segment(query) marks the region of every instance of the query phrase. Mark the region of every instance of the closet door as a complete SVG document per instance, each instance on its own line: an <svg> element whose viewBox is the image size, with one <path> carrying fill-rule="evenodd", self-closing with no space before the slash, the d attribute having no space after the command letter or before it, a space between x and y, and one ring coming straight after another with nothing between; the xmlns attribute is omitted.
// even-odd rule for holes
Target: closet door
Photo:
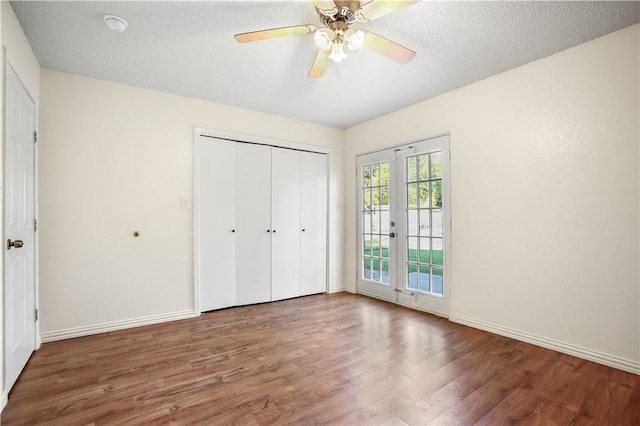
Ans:
<svg viewBox="0 0 640 426"><path fill-rule="evenodd" d="M286 149L272 148L272 245L272 300L278 300L300 296L300 233L300 152Z"/></svg>
<svg viewBox="0 0 640 426"><path fill-rule="evenodd" d="M327 247L326 243L327 203L327 156L322 154L308 153L301 153L301 240L300 244L301 268L301 294L305 295L326 292L326 263Z"/></svg>
<svg viewBox="0 0 640 426"><path fill-rule="evenodd" d="M200 177L199 198L199 250L200 312L232 306L236 304L236 254L235 234L236 206L235 202L236 182L236 143L212 138L200 137L199 173Z"/></svg>
<svg viewBox="0 0 640 426"><path fill-rule="evenodd" d="M270 215L271 205L271 147L240 143L237 145L236 170L236 233L236 304L241 305L271 301L271 259L270 255L271 235Z"/></svg>

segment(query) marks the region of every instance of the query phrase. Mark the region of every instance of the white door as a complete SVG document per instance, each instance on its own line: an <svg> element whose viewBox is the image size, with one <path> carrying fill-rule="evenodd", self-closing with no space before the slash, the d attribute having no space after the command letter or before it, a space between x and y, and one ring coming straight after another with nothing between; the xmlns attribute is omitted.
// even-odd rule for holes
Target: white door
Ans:
<svg viewBox="0 0 640 426"><path fill-rule="evenodd" d="M236 305L236 229L236 142L201 136L199 140L198 170L199 180L199 193L197 194L199 202L198 259L198 275L200 282L200 312L202 312Z"/></svg>
<svg viewBox="0 0 640 426"><path fill-rule="evenodd" d="M35 105L12 68L8 65L6 77L5 170L5 235L8 240L5 244L5 311L5 392L10 390L35 348L36 339L35 318L35 237L34 232L35 210L35 149L34 145L35 125Z"/></svg>
<svg viewBox="0 0 640 426"><path fill-rule="evenodd" d="M272 233L271 237L272 243L272 301L301 296L300 277L300 239L301 235L300 220L300 152L288 149L272 148Z"/></svg>
<svg viewBox="0 0 640 426"><path fill-rule="evenodd" d="M448 135L397 148L358 157L360 218L359 223L359 273L358 288L359 292L442 315L448 315L451 295L449 273L450 255L449 146Z"/></svg>
<svg viewBox="0 0 640 426"><path fill-rule="evenodd" d="M389 150L358 156L358 200L359 206L358 229L358 249L359 265L358 269L359 277L357 284L358 292L375 297L392 301L396 301L396 282L395 278L396 262L396 240L395 235L397 231L395 201L395 158L393 150Z"/></svg>
<svg viewBox="0 0 640 426"><path fill-rule="evenodd" d="M327 292L326 277L326 260L327 250L326 242L327 186L327 156L323 154L300 152L301 170L300 230L301 234L300 245L300 272L301 294L306 295Z"/></svg>
<svg viewBox="0 0 640 426"><path fill-rule="evenodd" d="M449 271L450 247L449 150L448 135L413 144L410 149L403 149L396 152L397 158L398 184L397 223L398 233L397 246L399 254L397 266L397 301L402 304L443 315L448 316L450 308L450 286Z"/></svg>
<svg viewBox="0 0 640 426"><path fill-rule="evenodd" d="M271 147L251 144L237 143L236 163L236 226L235 230L236 246L236 305L243 305L271 301Z"/></svg>

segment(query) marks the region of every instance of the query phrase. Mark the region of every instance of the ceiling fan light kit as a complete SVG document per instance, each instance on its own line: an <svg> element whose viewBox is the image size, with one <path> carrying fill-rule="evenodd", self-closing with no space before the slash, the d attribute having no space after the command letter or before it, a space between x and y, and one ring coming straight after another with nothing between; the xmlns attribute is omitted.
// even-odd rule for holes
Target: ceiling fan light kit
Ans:
<svg viewBox="0 0 640 426"><path fill-rule="evenodd" d="M372 32L360 30L356 31L350 28L352 24L357 23L363 24L386 15L421 0L372 0L361 5L360 1L326 0L312 0L323 28L318 28L311 24L263 30L239 34L235 36L237 41L243 43L290 35L301 35L314 33L314 43L319 50L309 73L310 79L323 76L330 61L338 63L347 57L345 50L345 43L349 51L355 51L364 46L401 64L405 64L415 57L415 52L401 45Z"/></svg>

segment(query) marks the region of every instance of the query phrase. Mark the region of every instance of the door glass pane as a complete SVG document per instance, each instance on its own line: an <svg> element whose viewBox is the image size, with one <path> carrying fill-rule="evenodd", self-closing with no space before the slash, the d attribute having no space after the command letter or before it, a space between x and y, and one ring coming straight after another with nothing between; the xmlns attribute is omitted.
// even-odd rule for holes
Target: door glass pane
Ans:
<svg viewBox="0 0 640 426"><path fill-rule="evenodd" d="M424 292L428 292L431 290L430 287L430 266L420 265L419 270L419 290Z"/></svg>
<svg viewBox="0 0 640 426"><path fill-rule="evenodd" d="M390 244L389 235L389 162L380 162L362 166L361 171L363 177L362 182L362 202L361 209L363 220L362 230L363 240L362 267L362 278L382 284L389 285L389 254Z"/></svg>
<svg viewBox="0 0 640 426"><path fill-rule="evenodd" d="M407 198L404 203L407 216L406 233L407 248L405 262L405 270L407 274L407 289L423 292L442 295L443 239L442 182L442 152L438 151L411 156L406 159L407 166L406 189Z"/></svg>
<svg viewBox="0 0 640 426"><path fill-rule="evenodd" d="M413 236L418 235L418 210L412 209L407 211L407 235L409 236Z"/></svg>
<svg viewBox="0 0 640 426"><path fill-rule="evenodd" d="M419 231L420 236L429 236L430 234L430 210L428 209L420 209L419 212L419 217L420 223L419 227L420 229L420 233Z"/></svg>
<svg viewBox="0 0 640 426"><path fill-rule="evenodd" d="M432 228L431 235L435 237L443 237L443 214L442 210L432 210Z"/></svg>
<svg viewBox="0 0 640 426"><path fill-rule="evenodd" d="M438 151L439 152L434 152L430 154L431 168L431 173L430 178L433 179L442 177L442 152Z"/></svg>

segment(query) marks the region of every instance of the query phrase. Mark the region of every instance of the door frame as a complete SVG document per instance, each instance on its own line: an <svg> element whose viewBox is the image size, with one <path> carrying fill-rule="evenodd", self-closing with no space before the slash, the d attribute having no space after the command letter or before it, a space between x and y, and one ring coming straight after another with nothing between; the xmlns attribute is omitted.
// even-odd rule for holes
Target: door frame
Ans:
<svg viewBox="0 0 640 426"><path fill-rule="evenodd" d="M198 196L200 189L200 154L199 141L201 136L228 140L234 142L264 145L280 148L285 148L304 151L314 152L327 155L327 179L326 184L327 192L326 215L326 257L325 286L326 292L330 293L330 267L331 227L330 210L332 193L330 184L331 180L332 148L259 136L206 128L194 127L193 144L193 165L194 169L193 180L193 216L194 220L193 233L194 276L193 287L193 311L195 316L201 314L200 292L201 282L199 271L200 257L200 245L199 232L201 220L200 215L200 201Z"/></svg>
<svg viewBox="0 0 640 426"><path fill-rule="evenodd" d="M6 47L2 47L1 60L2 73L1 77L2 91L2 106L3 110L2 123L2 188L0 188L0 194L2 198L1 233L3 244L6 239L5 219L6 215L6 171L7 167L6 144L6 126L7 120L6 95L7 73L9 66L13 70L28 96L34 104L35 113L34 118L34 128L37 136L34 145L34 218L36 222L36 230L34 234L34 301L35 309L40 311L39 284L39 269L38 265L39 253L39 234L38 230L39 210L39 186L38 182L39 176L38 170L39 166L39 103L30 92L24 83L19 72L7 61ZM2 357L2 362L0 374L0 386L2 390L0 405L0 412L8 402L8 391L5 386L6 374L5 343L6 334L5 329L5 295L6 279L5 251L2 250L2 271L1 275L2 285L2 303L0 304L2 324L2 339L1 343ZM40 319L35 321L35 336L34 349L38 351L42 342L40 332Z"/></svg>
<svg viewBox="0 0 640 426"><path fill-rule="evenodd" d="M451 197L451 170L452 166L451 155L451 136L448 132L417 139L397 145L388 146L371 151L356 152L355 157L356 168L355 172L356 180L354 199L356 200L355 217L356 233L355 256L356 262L355 293L364 295L386 301L447 318L449 317L454 293L452 279L452 269L451 265L453 256L452 236L453 232L452 219L453 215ZM358 182L360 173L358 157L365 155L380 153L388 151L401 151L420 143L437 139L443 137L447 137L447 151L443 150L443 156L447 155L447 168L443 172L443 192L446 196L442 208L447 211L448 225L445 225L446 231L444 254L444 264L448 265L443 269L443 279L447 281L449 289L448 312L426 309L400 301L397 293L394 301L362 291L358 287L360 279L360 226L360 189ZM396 164L396 183L400 169ZM396 253L396 263L399 263L399 253ZM400 285L396 277L395 286ZM396 243L396 248L402 244ZM396 267L396 276L398 272Z"/></svg>

